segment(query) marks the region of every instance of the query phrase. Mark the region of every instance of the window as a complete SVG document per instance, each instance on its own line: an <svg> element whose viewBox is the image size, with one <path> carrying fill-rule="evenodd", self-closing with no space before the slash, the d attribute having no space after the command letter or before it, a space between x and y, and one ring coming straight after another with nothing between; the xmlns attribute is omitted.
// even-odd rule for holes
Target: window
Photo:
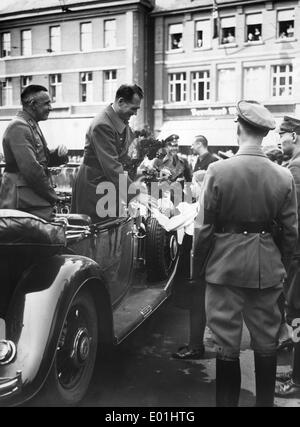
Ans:
<svg viewBox="0 0 300 427"><path fill-rule="evenodd" d="M32 83L32 76L21 76L21 93L25 88L26 87Z"/></svg>
<svg viewBox="0 0 300 427"><path fill-rule="evenodd" d="M187 97L187 87L186 74L185 72L183 73L174 73L169 75L169 102L171 103L182 102L186 101Z"/></svg>
<svg viewBox="0 0 300 427"><path fill-rule="evenodd" d="M293 38L294 36L295 13L295 12L294 8L290 10L284 10L278 11L278 37L282 39Z"/></svg>
<svg viewBox="0 0 300 427"><path fill-rule="evenodd" d="M86 22L88 23L84 23L80 24L80 47L81 51L87 51L92 49L92 23L90 22Z"/></svg>
<svg viewBox="0 0 300 427"><path fill-rule="evenodd" d="M61 50L61 31L60 26L52 26L54 27L50 27L50 51L53 52L60 52Z"/></svg>
<svg viewBox="0 0 300 427"><path fill-rule="evenodd" d="M208 71L200 71L198 72L192 72L192 101L206 101L210 99L210 72Z"/></svg>
<svg viewBox="0 0 300 427"><path fill-rule="evenodd" d="M1 34L1 57L11 56L11 34L8 32L6 32Z"/></svg>
<svg viewBox="0 0 300 427"><path fill-rule="evenodd" d="M266 92L262 89L266 87L266 71L265 67L261 66L262 67L248 67L244 69L244 99L256 99L261 101L266 98Z"/></svg>
<svg viewBox="0 0 300 427"><path fill-rule="evenodd" d="M183 40L183 24L171 24L173 25L169 25L169 50L173 50L180 49L183 47L182 38Z"/></svg>
<svg viewBox="0 0 300 427"><path fill-rule="evenodd" d="M8 106L13 104L13 96L12 79L10 78L6 78L2 83L2 106Z"/></svg>
<svg viewBox="0 0 300 427"><path fill-rule="evenodd" d="M210 20L202 20L204 21L200 21L196 22L196 34L195 47L198 48L210 48L211 46L211 24Z"/></svg>
<svg viewBox="0 0 300 427"><path fill-rule="evenodd" d="M235 17L227 17L225 18L221 18L221 30L222 28L221 35L221 44L230 44L235 43L236 39L235 40L236 25L236 21Z"/></svg>
<svg viewBox="0 0 300 427"><path fill-rule="evenodd" d="M246 16L246 41L250 43L262 41L262 15L263 14L260 13L256 14L251 14Z"/></svg>
<svg viewBox="0 0 300 427"><path fill-rule="evenodd" d="M104 72L104 100L105 102L109 102L113 100L115 98L115 94L117 90L117 71L115 70L109 70Z"/></svg>
<svg viewBox="0 0 300 427"><path fill-rule="evenodd" d="M293 67L290 63L289 65L277 65L272 67L272 97L288 97L292 96L293 90Z"/></svg>
<svg viewBox="0 0 300 427"><path fill-rule="evenodd" d="M105 20L104 23L104 47L107 48L112 48L116 46L116 20L114 19L112 20Z"/></svg>
<svg viewBox="0 0 300 427"><path fill-rule="evenodd" d="M50 75L50 94L51 100L53 103L58 102L62 102L62 79L61 74L53 74L55 75Z"/></svg>
<svg viewBox="0 0 300 427"><path fill-rule="evenodd" d="M235 69L220 69L218 72L218 95L219 101L228 102L235 102L237 94L236 91L237 84L236 83L236 73Z"/></svg>
<svg viewBox="0 0 300 427"><path fill-rule="evenodd" d="M80 74L81 94L81 102L92 102L93 100L93 76L92 72L84 72Z"/></svg>
<svg viewBox="0 0 300 427"><path fill-rule="evenodd" d="M30 56L32 53L32 45L31 34L31 30L24 30L22 31L21 32L21 55L28 56Z"/></svg>

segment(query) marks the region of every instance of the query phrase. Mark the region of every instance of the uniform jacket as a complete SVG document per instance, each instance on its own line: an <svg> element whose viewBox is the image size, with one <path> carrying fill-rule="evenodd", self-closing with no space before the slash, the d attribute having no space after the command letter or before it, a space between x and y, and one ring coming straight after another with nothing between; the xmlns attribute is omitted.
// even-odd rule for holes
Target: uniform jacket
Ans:
<svg viewBox="0 0 300 427"><path fill-rule="evenodd" d="M211 154L212 153L207 152L201 159L198 155L198 158L196 164L195 164L193 172L195 172L199 170L207 170L209 165L212 163L217 161L218 159Z"/></svg>
<svg viewBox="0 0 300 427"><path fill-rule="evenodd" d="M282 283L286 273L283 262L290 260L295 249L298 235L298 222L296 192L293 177L288 170L272 162L267 158L259 147L246 146L241 147L237 155L225 161L220 161L210 165L205 178L202 205L203 225L197 232L195 236L195 258L203 265L204 260L208 258L205 273L207 282L212 284L250 288L267 288L276 286ZM282 224L281 253L275 243L271 234L245 234L215 233L215 224L228 222L235 224L248 222L271 223L276 219Z"/></svg>
<svg viewBox="0 0 300 427"><path fill-rule="evenodd" d="M127 124L121 120L110 105L93 120L86 135L86 139L83 164L81 165L75 181L73 190L72 209L73 213L85 214L91 216L93 223L101 220L96 211L97 203L101 197L97 192L97 186L102 182L110 182L114 184L116 190L119 190L119 175L124 173L122 162L127 158L128 148L134 137L132 132ZM116 204L116 215L112 214L114 216L118 216L118 203ZM128 198L126 194L122 194L122 199ZM132 182L128 177L127 186ZM116 202L118 202L118 193L117 198Z"/></svg>
<svg viewBox="0 0 300 427"><path fill-rule="evenodd" d="M6 166L1 185L0 192L0 208L5 209L16 209L31 213L41 217L50 221L53 206L57 200L57 196L51 184L48 166L56 166L68 162L68 157L59 157L57 151L50 152L44 137L36 121L26 111L21 111L17 115L9 124L3 136L3 149L5 158Z"/></svg>
<svg viewBox="0 0 300 427"><path fill-rule="evenodd" d="M295 318L300 318L300 242L298 237L298 243L294 258L288 272L288 276L287 285L285 289L286 298L287 302L287 317L289 321ZM288 165L288 168L292 174L295 182L296 188L297 197L298 205L298 226L299 228L300 212L300 150L294 154Z"/></svg>
<svg viewBox="0 0 300 427"><path fill-rule="evenodd" d="M171 179L172 181L176 181L184 180L188 182L192 182L192 172L187 160L179 157L180 156L174 156L174 157L166 155L163 160L162 165L161 163L160 169L166 168L170 170L172 174Z"/></svg>
<svg viewBox="0 0 300 427"><path fill-rule="evenodd" d="M299 227L300 215L300 151L299 149L294 155L289 163L288 168L292 174L295 182L297 196L298 206L298 225ZM298 248L297 253L300 252L300 241L298 244Z"/></svg>

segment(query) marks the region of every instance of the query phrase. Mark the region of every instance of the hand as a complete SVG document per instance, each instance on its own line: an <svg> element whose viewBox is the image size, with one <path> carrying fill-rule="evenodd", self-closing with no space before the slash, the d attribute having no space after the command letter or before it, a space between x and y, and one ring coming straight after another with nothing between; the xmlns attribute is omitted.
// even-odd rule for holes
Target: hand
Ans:
<svg viewBox="0 0 300 427"><path fill-rule="evenodd" d="M67 155L68 153L68 147L67 149L66 145L62 144L58 146L57 151L59 157L63 157Z"/></svg>

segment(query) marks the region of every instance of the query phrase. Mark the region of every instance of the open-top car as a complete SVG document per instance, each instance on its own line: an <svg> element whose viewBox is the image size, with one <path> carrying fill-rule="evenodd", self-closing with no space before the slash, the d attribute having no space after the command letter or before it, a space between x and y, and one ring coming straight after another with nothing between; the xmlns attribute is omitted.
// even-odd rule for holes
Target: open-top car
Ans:
<svg viewBox="0 0 300 427"><path fill-rule="evenodd" d="M0 303L0 405L18 405L35 398L43 404L68 405L78 403L87 391L92 376L97 354L107 346L119 344L162 304L169 295L178 260L178 249L176 233L165 231L151 215L110 219L92 225L88 216L67 214L58 216L58 221L50 224L42 220L19 211L0 210L0 264L1 268Z"/></svg>

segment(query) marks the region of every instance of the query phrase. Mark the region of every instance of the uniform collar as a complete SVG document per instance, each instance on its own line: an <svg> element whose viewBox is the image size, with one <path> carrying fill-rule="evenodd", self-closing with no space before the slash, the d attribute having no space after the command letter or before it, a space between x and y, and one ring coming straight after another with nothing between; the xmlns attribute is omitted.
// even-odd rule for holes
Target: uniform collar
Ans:
<svg viewBox="0 0 300 427"><path fill-rule="evenodd" d="M163 161L164 163L168 161L173 161L173 158L172 156L167 154L164 158ZM177 155L173 157L178 161L182 161L182 159Z"/></svg>
<svg viewBox="0 0 300 427"><path fill-rule="evenodd" d="M243 155L259 156L268 158L267 157L260 146L252 145L242 145L239 150L236 156Z"/></svg>
<svg viewBox="0 0 300 427"><path fill-rule="evenodd" d="M17 113L17 117L20 117L27 121L32 127L38 127L38 123L36 121L27 111L23 110Z"/></svg>
<svg viewBox="0 0 300 427"><path fill-rule="evenodd" d="M290 162L300 157L300 147L296 149L294 154L291 159Z"/></svg>
<svg viewBox="0 0 300 427"><path fill-rule="evenodd" d="M112 122L118 132L118 133L122 134L124 131L126 127L127 123L126 123L122 120L120 118L114 110L111 103L106 109L106 113Z"/></svg>

